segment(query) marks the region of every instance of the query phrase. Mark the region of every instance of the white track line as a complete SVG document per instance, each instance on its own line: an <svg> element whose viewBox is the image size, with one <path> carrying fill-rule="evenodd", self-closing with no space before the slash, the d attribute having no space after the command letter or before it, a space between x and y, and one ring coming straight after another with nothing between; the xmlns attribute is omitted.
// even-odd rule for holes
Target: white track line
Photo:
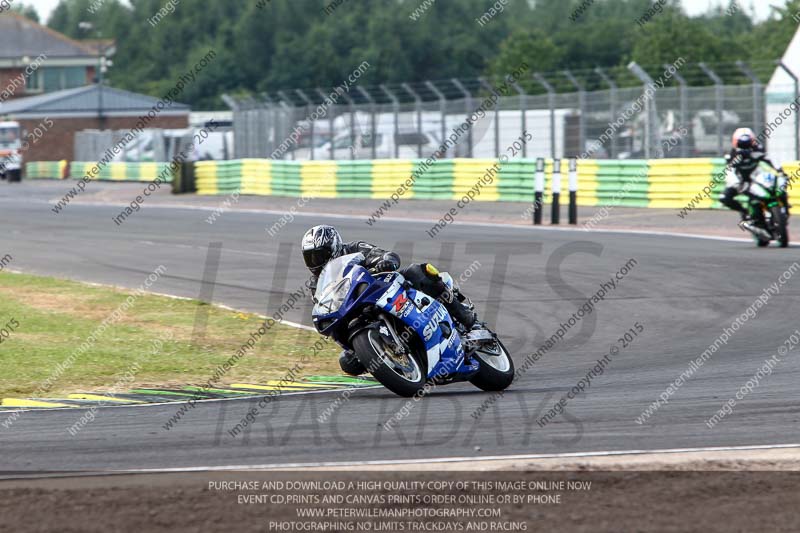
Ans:
<svg viewBox="0 0 800 533"><path fill-rule="evenodd" d="M519 460L582 458L623 456L628 455L669 454L705 452L724 452L800 448L800 444L781 444L779 445L763 445L669 449L602 451L547 454L535 454L496 456L451 457L409 460L389 460L342 462L324 462L248 465L224 466L209 466L155 469L142 469L114 471L120 473L172 473L203 472L249 470L268 470L292 468L355 467L362 466L419 465L449 463L461 463L481 461Z"/></svg>
<svg viewBox="0 0 800 533"><path fill-rule="evenodd" d="M620 234L682 238L719 241L752 243L752 239L744 238L692 234L677 232L619 229L600 229L594 228L589 230L577 228L545 226L530 226L517 224L465 221L456 221L453 225L491 228L514 229L531 232L544 231L578 232L586 234L597 233ZM320 217L352 221L357 215L345 215L336 213L318 212L311 213L294 213L295 218L316 218ZM146 208L167 209L178 209L215 212L218 208L202 206L192 206L176 204L152 204ZM282 211L259 209L247 209L243 208L229 211L232 215L238 213L245 214L284 216L286 212ZM380 221L399 223L430 224L432 219L405 217L382 217ZM110 206L123 207L129 204L101 203L80 202L74 205L79 206L93 206L106 207ZM54 201L49 204L55 205Z"/></svg>

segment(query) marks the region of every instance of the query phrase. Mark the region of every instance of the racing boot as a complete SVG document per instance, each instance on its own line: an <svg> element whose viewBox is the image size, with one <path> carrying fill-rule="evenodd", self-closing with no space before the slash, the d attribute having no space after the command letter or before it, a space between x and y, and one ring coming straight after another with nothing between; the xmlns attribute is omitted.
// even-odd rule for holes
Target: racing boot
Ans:
<svg viewBox="0 0 800 533"><path fill-rule="evenodd" d="M340 369L346 374L356 377L366 373L366 369L357 358L352 350L343 350L339 358Z"/></svg>
<svg viewBox="0 0 800 533"><path fill-rule="evenodd" d="M462 303L454 299L449 302L445 302L444 304L451 316L455 319L468 331L473 329L478 322L478 317L476 313Z"/></svg>
<svg viewBox="0 0 800 533"><path fill-rule="evenodd" d="M424 272L432 281L438 294L437 298L445 307L451 316L468 331L474 327L477 321L477 316L472 309L463 303L467 299L462 296L458 290L449 288L440 275L440 272L431 264L425 264L423 267Z"/></svg>

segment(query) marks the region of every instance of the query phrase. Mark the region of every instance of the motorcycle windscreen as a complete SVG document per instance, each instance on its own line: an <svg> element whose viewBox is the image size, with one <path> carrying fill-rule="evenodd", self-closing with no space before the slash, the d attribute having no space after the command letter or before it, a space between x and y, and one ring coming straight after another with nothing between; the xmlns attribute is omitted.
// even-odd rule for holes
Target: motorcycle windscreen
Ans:
<svg viewBox="0 0 800 533"><path fill-rule="evenodd" d="M359 253L342 256L332 260L325 266L320 275L317 282L317 293L322 293L333 284L337 283L343 278L346 268L353 264L358 263L364 260L364 255Z"/></svg>

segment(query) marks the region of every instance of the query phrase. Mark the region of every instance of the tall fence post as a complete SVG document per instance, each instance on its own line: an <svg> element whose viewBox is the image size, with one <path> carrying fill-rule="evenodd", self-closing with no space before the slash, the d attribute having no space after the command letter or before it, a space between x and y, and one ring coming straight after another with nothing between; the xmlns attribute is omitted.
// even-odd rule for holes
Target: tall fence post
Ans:
<svg viewBox="0 0 800 533"><path fill-rule="evenodd" d="M521 137L524 138L527 132L527 93L516 81L511 84L518 91L521 113ZM522 152L523 158L527 158L527 143L523 143Z"/></svg>
<svg viewBox="0 0 800 533"><path fill-rule="evenodd" d="M762 119L762 108L761 101L762 85L759 79L749 67L749 66L742 61L736 61L736 64L740 71L751 81L752 85L753 111L753 128L759 135L764 129L764 123Z"/></svg>
<svg viewBox="0 0 800 533"><path fill-rule="evenodd" d="M422 100L418 93L407 83L402 84L403 89L413 97L415 103L417 118L417 125L418 133L417 152L418 158L423 159L422 146ZM395 140L395 144L397 144L397 140Z"/></svg>
<svg viewBox="0 0 800 533"><path fill-rule="evenodd" d="M295 91L303 100L306 104L306 117L310 124L310 155L309 153L310 160L315 160L315 155L314 151L315 149L315 121L311 120L310 118L313 112L314 102L300 89L296 89Z"/></svg>
<svg viewBox="0 0 800 533"><path fill-rule="evenodd" d="M674 77L678 82L680 90L680 104L681 126L688 130L690 126L689 121L688 96L688 83L684 77L675 69ZM685 158L689 157L689 145L686 139L682 139L681 146L681 157ZM667 70L671 70L671 65L664 64L664 68Z"/></svg>
<svg viewBox="0 0 800 533"><path fill-rule="evenodd" d="M534 225L541 225L542 223L543 202L545 185L545 169L546 163L544 158L538 158L536 164L536 170L534 188L534 202L533 221Z"/></svg>
<svg viewBox="0 0 800 533"><path fill-rule="evenodd" d="M343 91L339 94L347 101L350 118L350 124L349 128L350 132L350 159L355 161L358 148L356 145L357 138L356 115L354 101L346 92Z"/></svg>
<svg viewBox="0 0 800 533"><path fill-rule="evenodd" d="M269 120L269 124L266 128L266 138L262 139L258 139L259 143L263 145L263 156L267 158L271 158L277 148L278 135L277 131L278 117L278 110L272 97L267 92L262 92L260 95L266 106L263 114L265 121ZM236 133L234 133L234 151L237 153L236 158L243 158L238 153L239 151L237 147ZM257 156L261 158L262 154L256 150ZM237 129L236 124L234 124L234 130ZM248 153L250 153L249 146Z"/></svg>
<svg viewBox="0 0 800 533"><path fill-rule="evenodd" d="M653 139L654 116L651 98L645 98L645 140L644 144L645 152L645 159L651 159L651 150ZM647 90L655 87L655 83L651 76L639 65L635 62L631 62L627 67L644 85L643 91L646 96Z"/></svg>
<svg viewBox="0 0 800 533"><path fill-rule="evenodd" d="M778 66L782 68L793 80L794 84L794 90L795 102L800 98L800 80L797 74L788 67L783 61L779 61ZM800 112L795 112L795 159L800 161Z"/></svg>
<svg viewBox="0 0 800 533"><path fill-rule="evenodd" d="M579 109L579 147L576 154L580 154L584 152L586 148L586 123L585 119L586 111L586 101L585 88L573 74L570 70L564 70L563 73L565 76L576 89L578 93Z"/></svg>
<svg viewBox="0 0 800 533"><path fill-rule="evenodd" d="M436 95L439 100L441 119L441 142L443 146L447 137L446 115L447 103L446 97L432 81L426 81L425 83L428 88ZM443 153L441 157L445 157Z"/></svg>
<svg viewBox="0 0 800 533"><path fill-rule="evenodd" d="M226 93L221 96L224 103L231 109L233 116L233 127L234 149L237 153L233 155L238 156L238 148L240 144L244 144L244 140L241 135L240 129L241 115L241 107L238 101L227 93Z"/></svg>
<svg viewBox="0 0 800 533"><path fill-rule="evenodd" d="M702 62L697 64L703 72L712 80L715 86L716 100L717 127L718 145L718 152L722 153L725 148L723 125L724 119L724 82L715 72L708 67L705 63Z"/></svg>
<svg viewBox="0 0 800 533"><path fill-rule="evenodd" d="M569 163L569 224L577 226L578 220L577 196L578 190L578 175L577 168L578 162L577 158L570 158Z"/></svg>
<svg viewBox="0 0 800 533"><path fill-rule="evenodd" d="M617 110L618 86L614 80L600 67L596 67L595 71L599 76L609 87L609 95L610 117L609 124L616 122ZM612 159L617 158L617 141L616 134L615 132L610 140L611 144L609 154Z"/></svg>
<svg viewBox="0 0 800 533"><path fill-rule="evenodd" d="M473 107L472 94L458 79L452 77L451 82L464 94L465 100L465 118L469 118L474 111ZM468 131L468 150L467 157L472 158L474 153L474 148L473 127L470 127Z"/></svg>
<svg viewBox="0 0 800 533"><path fill-rule="evenodd" d="M326 113L329 123L329 135L330 139L329 144L329 160L335 160L335 131L334 120L335 120L333 107L329 105L326 109ZM321 97L323 101L327 101L329 97L322 88L317 88L316 91Z"/></svg>
<svg viewBox="0 0 800 533"><path fill-rule="evenodd" d="M376 107L376 103L374 99L366 89L359 85L356 87L360 94L369 102L370 108L370 128L371 150L371 159L376 160L377 148L376 115L377 111Z"/></svg>
<svg viewBox="0 0 800 533"><path fill-rule="evenodd" d="M556 123L555 108L555 95L556 93L554 87L538 72L533 74L535 80L546 90L548 97L548 103L550 114L550 135L551 153L550 155L552 159L556 159L557 155L556 142L556 134L555 127Z"/></svg>
<svg viewBox="0 0 800 533"><path fill-rule="evenodd" d="M500 116L499 95L498 99L494 106L495 110L494 129L494 136L495 158L499 158L501 150L500 144ZM483 77L478 77L479 81L484 88L491 94L496 93L496 89Z"/></svg>
<svg viewBox="0 0 800 533"><path fill-rule="evenodd" d="M400 103L397 97L385 84L381 84L379 87L390 100L393 106L394 122L394 157L399 159L399 146L397 142L399 134L399 125Z"/></svg>
<svg viewBox="0 0 800 533"><path fill-rule="evenodd" d="M556 225L560 224L560 207L561 177L561 160L556 158L553 162L553 171L551 183L552 195L551 224Z"/></svg>
<svg viewBox="0 0 800 533"><path fill-rule="evenodd" d="M279 102L284 109L285 113L290 114L290 122L289 126L291 127L292 123L294 123L294 107L293 103L289 97L282 91L277 91L278 96L280 97ZM297 146L296 145L291 148L291 160L296 160L296 150Z"/></svg>

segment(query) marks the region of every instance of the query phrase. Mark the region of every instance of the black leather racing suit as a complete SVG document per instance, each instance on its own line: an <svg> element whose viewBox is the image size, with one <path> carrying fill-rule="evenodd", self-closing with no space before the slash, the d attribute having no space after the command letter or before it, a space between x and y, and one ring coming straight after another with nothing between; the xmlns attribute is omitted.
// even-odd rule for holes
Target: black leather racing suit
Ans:
<svg viewBox="0 0 800 533"><path fill-rule="evenodd" d="M413 264L401 270L401 258L394 252L385 250L364 241L354 241L343 245L342 255L361 253L365 256L364 267L373 272L384 272L399 271L415 288L440 301L445 307L453 318L459 322L467 329L472 329L477 321L477 315L466 306L462 304L453 292L448 290L441 278L428 275L423 265ZM312 275L311 283L312 293L315 293L318 279L318 275Z"/></svg>

